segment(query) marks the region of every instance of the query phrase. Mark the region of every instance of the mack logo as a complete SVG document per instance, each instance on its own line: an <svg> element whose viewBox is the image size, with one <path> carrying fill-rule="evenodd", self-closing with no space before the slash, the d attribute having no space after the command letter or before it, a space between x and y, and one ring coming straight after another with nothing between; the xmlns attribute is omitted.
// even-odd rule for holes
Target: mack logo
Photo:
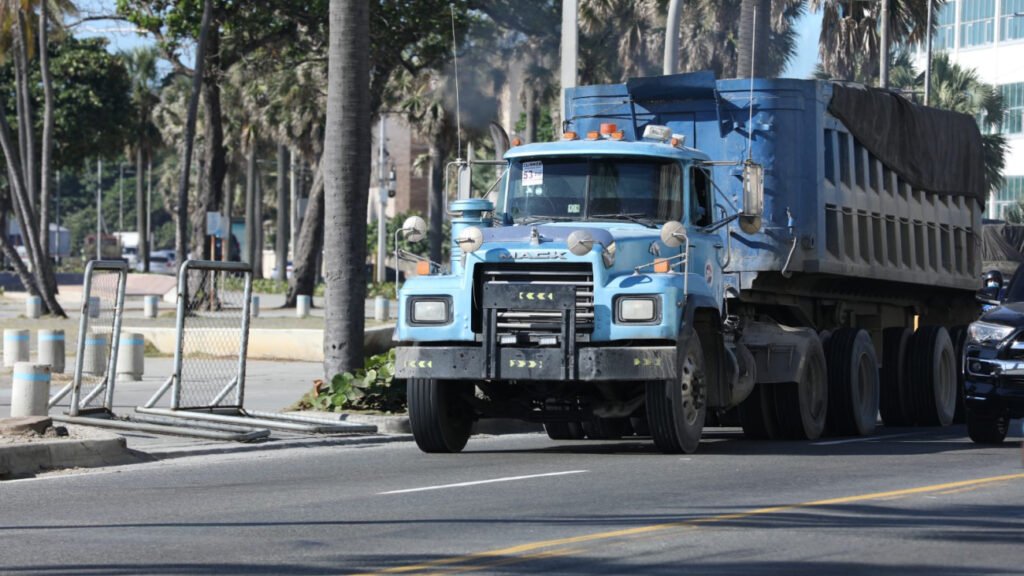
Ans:
<svg viewBox="0 0 1024 576"><path fill-rule="evenodd" d="M530 251L520 250L514 250L500 255L500 259L505 260L567 260L567 252L556 250Z"/></svg>

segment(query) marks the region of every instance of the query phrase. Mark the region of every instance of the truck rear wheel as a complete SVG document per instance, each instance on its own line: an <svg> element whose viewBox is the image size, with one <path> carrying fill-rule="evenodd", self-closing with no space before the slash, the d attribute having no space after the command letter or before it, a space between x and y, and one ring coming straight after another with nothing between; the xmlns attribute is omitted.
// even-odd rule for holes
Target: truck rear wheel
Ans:
<svg viewBox="0 0 1024 576"><path fill-rule="evenodd" d="M962 325L951 328L949 332L954 348L954 358L956 365L955 371L956 375L957 385L955 397L955 407L953 419L953 424L961 424L966 422L966 413L964 397L964 372L961 365L967 332L967 327Z"/></svg>
<svg viewBox="0 0 1024 576"><path fill-rule="evenodd" d="M751 394L739 405L738 410L741 425L747 438L760 440L767 439L774 440L779 437L779 430L774 405L773 384L755 384Z"/></svg>
<svg viewBox="0 0 1024 576"><path fill-rule="evenodd" d="M866 331L853 328L839 328L832 333L829 342L828 363L828 378L829 382L827 423L830 432L837 435L870 435L874 430L878 413L879 399L878 363L871 339Z"/></svg>
<svg viewBox="0 0 1024 576"><path fill-rule="evenodd" d="M809 348L798 382L770 385L774 390L774 403L779 431L782 438L815 440L821 436L825 428L828 405L828 385L825 355L819 341L815 338Z"/></svg>
<svg viewBox="0 0 1024 576"><path fill-rule="evenodd" d="M973 442L983 444L1001 444L1004 440L1007 434L1009 426L1009 417L1005 414L999 415L983 414L979 414L968 409L966 412L966 420L968 433Z"/></svg>
<svg viewBox="0 0 1024 576"><path fill-rule="evenodd" d="M911 408L916 424L927 426L948 426L952 421L955 413L956 391L956 362L954 358L953 344L946 329L940 326L923 326L918 329L911 341L909 360L910 387L912 402Z"/></svg>
<svg viewBox="0 0 1024 576"><path fill-rule="evenodd" d="M473 422L472 408L465 399L473 393L473 386L472 382L443 381L428 379L409 379L407 385L408 408L410 423L416 444L425 453L453 453L461 451L465 446L470 435Z"/></svg>
<svg viewBox="0 0 1024 576"><path fill-rule="evenodd" d="M909 382L907 356L909 342L913 331L905 327L893 327L883 330L883 355L880 373L880 400L879 409L883 422L888 426L908 426L912 424L913 418L909 410Z"/></svg>
<svg viewBox="0 0 1024 576"><path fill-rule="evenodd" d="M705 377L705 365L702 344L697 332L688 327L678 352L677 377L670 380L648 382L646 386L646 412L652 439L659 450L664 453L694 453L698 447L704 423L706 408L704 395Z"/></svg>
<svg viewBox="0 0 1024 576"><path fill-rule="evenodd" d="M576 440L583 439L585 436L581 423L577 422L548 422L544 424L545 431L551 440Z"/></svg>

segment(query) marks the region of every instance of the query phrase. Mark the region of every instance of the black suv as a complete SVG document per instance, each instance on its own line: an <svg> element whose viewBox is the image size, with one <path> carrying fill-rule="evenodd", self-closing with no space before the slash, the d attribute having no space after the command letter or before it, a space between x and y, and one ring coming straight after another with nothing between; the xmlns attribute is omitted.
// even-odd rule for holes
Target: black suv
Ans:
<svg viewBox="0 0 1024 576"><path fill-rule="evenodd" d="M962 366L964 374L964 395L969 435L974 442L996 444L1001 443L1007 434L1010 419L1024 417L1024 265L1016 271L1005 291L996 286L982 289L977 297L988 308L977 321L969 325Z"/></svg>

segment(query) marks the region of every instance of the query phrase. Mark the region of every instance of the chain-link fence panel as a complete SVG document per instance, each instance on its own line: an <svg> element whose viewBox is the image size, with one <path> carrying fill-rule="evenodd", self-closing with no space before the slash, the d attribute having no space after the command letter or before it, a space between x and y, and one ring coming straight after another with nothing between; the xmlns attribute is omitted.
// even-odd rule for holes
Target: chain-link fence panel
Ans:
<svg viewBox="0 0 1024 576"><path fill-rule="evenodd" d="M75 365L72 382L50 399L50 406L60 405L66 396L70 415L74 415L83 410L102 408L111 411L113 407L113 391L127 276L127 265L122 261L91 261L87 264L83 284L81 311Z"/></svg>
<svg viewBox="0 0 1024 576"><path fill-rule="evenodd" d="M175 356L175 380L172 396L172 409L241 408L244 394L245 360L248 337L252 279L251 269L245 264L208 261L186 261L179 270L177 334L178 340Z"/></svg>

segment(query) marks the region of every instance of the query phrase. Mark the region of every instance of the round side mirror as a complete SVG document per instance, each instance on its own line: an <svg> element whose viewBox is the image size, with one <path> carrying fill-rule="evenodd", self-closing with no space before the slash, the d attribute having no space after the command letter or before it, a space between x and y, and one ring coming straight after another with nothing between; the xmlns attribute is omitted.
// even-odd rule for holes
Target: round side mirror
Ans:
<svg viewBox="0 0 1024 576"><path fill-rule="evenodd" d="M568 236L567 241L568 248L571 253L577 256L583 256L589 253L592 249L595 241L590 232L585 230L575 230Z"/></svg>
<svg viewBox="0 0 1024 576"><path fill-rule="evenodd" d="M483 233L481 229L475 226L470 226L462 231L456 241L464 253L472 253L479 249L483 242Z"/></svg>
<svg viewBox="0 0 1024 576"><path fill-rule="evenodd" d="M672 248L676 248L682 245L686 239L687 235L685 226L680 221L668 221L663 225L660 236L663 243Z"/></svg>
<svg viewBox="0 0 1024 576"><path fill-rule="evenodd" d="M411 216L405 220L402 226L402 230L407 241L412 242L419 242L425 237L427 229L427 225L424 219L419 216Z"/></svg>

